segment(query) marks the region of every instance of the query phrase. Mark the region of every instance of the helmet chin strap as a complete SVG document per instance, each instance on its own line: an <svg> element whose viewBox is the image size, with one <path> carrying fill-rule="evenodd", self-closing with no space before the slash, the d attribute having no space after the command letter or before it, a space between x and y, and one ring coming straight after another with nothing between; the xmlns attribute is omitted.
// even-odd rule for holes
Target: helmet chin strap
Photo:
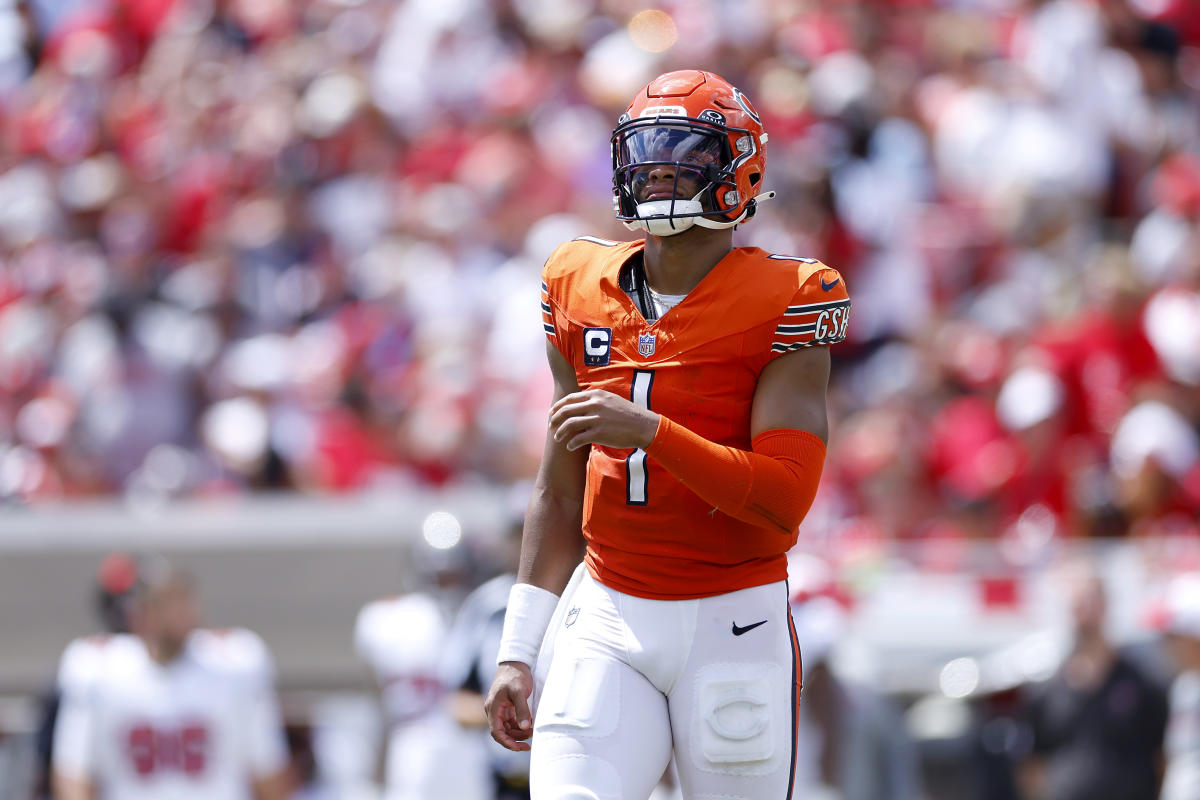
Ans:
<svg viewBox="0 0 1200 800"><path fill-rule="evenodd" d="M699 198L700 194L689 200L658 200L641 203L636 206L638 220L624 221L625 226L631 230L643 230L655 236L666 237L683 233L694 225L710 229L726 229L731 228L744 221L757 203L774 198L777 193L770 191L764 193L751 202L734 221L716 220L701 216L689 216L677 218L672 214L699 214L704 210Z"/></svg>
<svg viewBox="0 0 1200 800"><path fill-rule="evenodd" d="M694 216L683 216L676 218L673 214L697 214L703 212L703 207L698 197L688 200L674 199L647 201L636 206L637 220L628 221L624 224L632 230L642 229L656 236L672 236L690 229L698 218Z"/></svg>

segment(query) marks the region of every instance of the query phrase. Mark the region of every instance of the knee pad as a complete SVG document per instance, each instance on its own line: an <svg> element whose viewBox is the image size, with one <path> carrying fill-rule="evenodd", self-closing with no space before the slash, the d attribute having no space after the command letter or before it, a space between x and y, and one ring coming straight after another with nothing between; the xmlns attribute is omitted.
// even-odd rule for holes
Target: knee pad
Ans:
<svg viewBox="0 0 1200 800"><path fill-rule="evenodd" d="M543 759L531 776L530 794L531 800L623 800L621 778L615 767L607 761L591 755L573 754L562 754Z"/></svg>
<svg viewBox="0 0 1200 800"><path fill-rule="evenodd" d="M777 770L784 754L790 752L788 728L791 716L785 703L780 703L780 682L791 679L775 664L723 663L703 667L697 674L695 711L696 717L692 729L693 758L702 770L739 775L763 775Z"/></svg>

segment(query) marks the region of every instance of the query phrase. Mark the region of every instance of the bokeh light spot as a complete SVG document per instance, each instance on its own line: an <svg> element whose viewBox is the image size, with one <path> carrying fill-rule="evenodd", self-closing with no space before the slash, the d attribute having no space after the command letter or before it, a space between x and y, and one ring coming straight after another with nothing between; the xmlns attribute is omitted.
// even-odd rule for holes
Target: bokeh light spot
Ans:
<svg viewBox="0 0 1200 800"><path fill-rule="evenodd" d="M435 511L428 515L422 524L422 531L425 541L431 546L440 550L447 550L458 544L461 539L462 533L461 524L453 514L445 511Z"/></svg>
<svg viewBox="0 0 1200 800"><path fill-rule="evenodd" d="M971 694L978 688L981 676L978 662L974 658L964 657L955 659L946 664L939 677L939 685L942 692L946 697L955 699L964 698Z"/></svg>
<svg viewBox="0 0 1200 800"><path fill-rule="evenodd" d="M661 53L672 47L679 40L675 23L670 15L660 10L652 9L640 12L631 19L628 25L629 34L636 47L652 53Z"/></svg>

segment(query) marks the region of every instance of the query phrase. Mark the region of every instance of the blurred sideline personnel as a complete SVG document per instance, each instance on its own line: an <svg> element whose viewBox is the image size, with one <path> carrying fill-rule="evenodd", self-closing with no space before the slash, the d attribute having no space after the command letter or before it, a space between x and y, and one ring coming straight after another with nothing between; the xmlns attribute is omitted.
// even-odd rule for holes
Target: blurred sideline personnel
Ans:
<svg viewBox="0 0 1200 800"><path fill-rule="evenodd" d="M1115 648L1106 635L1107 595L1102 576L1089 564L1075 563L1066 572L1065 583L1073 625L1074 642L1071 650L1054 676L1033 691L1028 711L1033 740L1033 754L1020 771L1025 796L1031 800L1144 800L1158 796L1161 773L1162 746L1167 713L1165 691L1130 658Z"/></svg>
<svg viewBox="0 0 1200 800"><path fill-rule="evenodd" d="M488 721L483 709L484 694L495 672L509 594L516 581L525 511L529 501L529 485L523 484L514 488L507 529L501 543L502 572L486 581L468 595L457 612L448 638L443 665L446 684L452 691L451 702L454 715L458 723L478 734L488 748L489 761L496 800L529 800L529 756L527 752L511 751L487 737Z"/></svg>
<svg viewBox="0 0 1200 800"><path fill-rule="evenodd" d="M54 733L64 687L88 681L110 634L129 633L129 606L137 584L138 572L137 560L124 553L112 553L102 559L96 571L95 596L95 611L101 623L103 633L79 638L68 644L57 668L53 690L45 697L42 719L38 735L39 776L36 797L50 797L50 773Z"/></svg>
<svg viewBox="0 0 1200 800"><path fill-rule="evenodd" d="M1158 622L1167 636L1167 647L1178 671L1170 689L1168 723L1165 739L1166 765L1161 800L1193 800L1200 797L1200 573L1189 573L1175 578L1168 587L1162 617Z"/></svg>
<svg viewBox="0 0 1200 800"><path fill-rule="evenodd" d="M65 651L60 668L62 699L53 746L53 789L57 800L88 800L105 796L125 800L183 800L218 797L281 800L286 796L287 751L272 681L273 671L265 646L255 634L245 630L199 630L192 578L163 561L155 560L139 564L137 579L127 598L130 632L75 641Z"/></svg>
<svg viewBox="0 0 1200 800"><path fill-rule="evenodd" d="M812 259L733 246L733 228L753 216L764 176L767 136L749 99L713 73L689 70L663 74L637 94L612 135L617 217L646 233L643 241L618 243L585 236L558 247L544 267L542 311L555 390L548 437L524 532L520 569L510 597L497 673L486 704L493 737L511 749L529 749L532 734L531 795L536 800L567 798L646 798L675 754L683 797L785 798L791 793L801 667L788 604L785 556L815 495L825 456L829 344L845 338L849 299L840 273ZM545 685L534 698L534 666Z"/></svg>
<svg viewBox="0 0 1200 800"><path fill-rule="evenodd" d="M420 545L414 553L415 571L434 582L427 589L378 599L365 605L358 614L354 635L356 651L372 667L379 685L387 733L384 757L384 800L482 800L492 797L484 743L462 728L451 713L449 691L442 674L449 615L459 597L457 593L465 579L460 554Z"/></svg>
<svg viewBox="0 0 1200 800"><path fill-rule="evenodd" d="M841 638L847 623L847 596L833 583L829 569L823 564L810 563L791 571L791 609L804 659L804 700L800 705L799 744L796 769L795 796L807 800L919 800L924 797L916 750L899 713L887 700L865 686L847 684L835 674L831 662L836 643ZM806 556L796 561L810 561Z"/></svg>

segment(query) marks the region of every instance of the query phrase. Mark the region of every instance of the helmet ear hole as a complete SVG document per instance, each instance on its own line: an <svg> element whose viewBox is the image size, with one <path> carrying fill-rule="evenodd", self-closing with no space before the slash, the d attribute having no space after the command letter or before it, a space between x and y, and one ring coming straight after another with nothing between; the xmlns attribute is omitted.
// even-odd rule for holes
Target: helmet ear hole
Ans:
<svg viewBox="0 0 1200 800"><path fill-rule="evenodd" d="M757 185L761 179L761 174L756 172L749 175L748 178L750 185L753 186Z"/></svg>

